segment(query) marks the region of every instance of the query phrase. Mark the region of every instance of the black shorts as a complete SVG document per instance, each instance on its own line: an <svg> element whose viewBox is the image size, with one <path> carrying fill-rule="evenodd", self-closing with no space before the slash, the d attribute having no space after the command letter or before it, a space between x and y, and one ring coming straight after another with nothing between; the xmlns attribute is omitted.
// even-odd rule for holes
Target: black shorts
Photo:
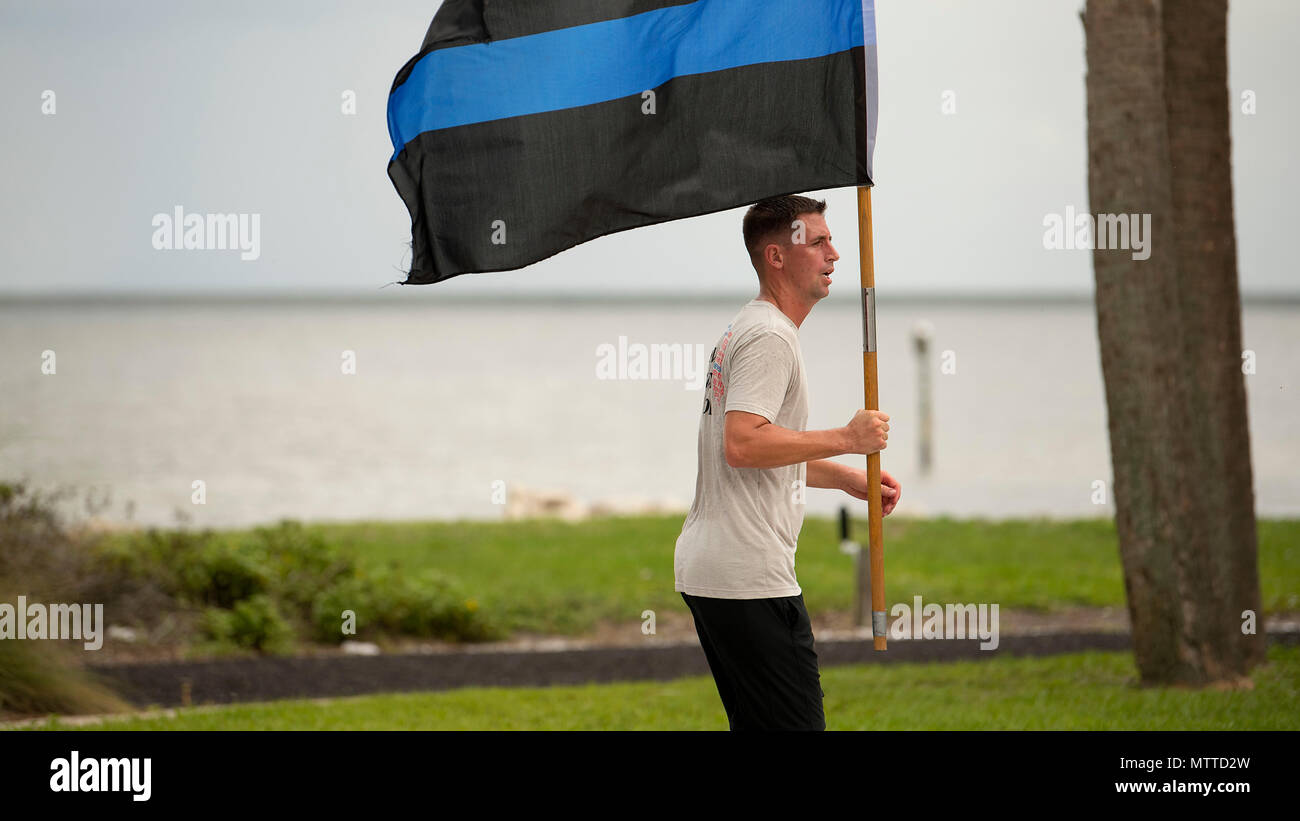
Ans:
<svg viewBox="0 0 1300 821"><path fill-rule="evenodd" d="M801 595L760 599L721 599L681 594L692 613L698 634L732 730L825 730L822 691L810 620Z"/></svg>

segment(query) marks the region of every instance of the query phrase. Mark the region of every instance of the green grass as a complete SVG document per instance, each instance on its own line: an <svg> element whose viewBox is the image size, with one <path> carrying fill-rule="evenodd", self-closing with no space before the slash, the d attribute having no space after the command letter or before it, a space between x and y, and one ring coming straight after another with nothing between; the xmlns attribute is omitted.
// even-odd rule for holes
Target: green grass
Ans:
<svg viewBox="0 0 1300 821"><path fill-rule="evenodd" d="M596 519L580 523L545 520L510 522L416 522L311 525L333 544L353 549L365 567L395 563L406 569L433 567L457 579L485 610L503 619L508 628L560 634L578 634L601 620L636 621L644 609L687 611L673 587L673 550L683 516ZM927 602L996 602L1003 608L1052 609L1071 605L1124 607L1125 601L1116 533L1112 521L897 519L885 520L887 590L894 603L920 594ZM801 534L796 571L811 612L850 609L852 598L852 560L839 552L837 527L831 519L808 517ZM1259 522L1261 581L1266 612L1300 609L1300 520L1270 520ZM865 538L866 522L858 521L854 532Z"/></svg>
<svg viewBox="0 0 1300 821"><path fill-rule="evenodd" d="M1254 690L1229 691L1139 688L1130 653L1087 653L1038 658L999 657L985 661L930 664L865 665L825 668L822 673L828 729L937 729L941 730L1048 729L1169 730L1300 729L1300 648L1273 646L1267 664L1254 671ZM712 680L706 676L673 681L528 689L478 688L437 693L370 696L324 702L294 701L180 710L177 717L118 720L88 728L112 730L383 730L394 729L455 730L510 729L545 730L726 730L726 720ZM69 729L55 718L39 726L43 729Z"/></svg>

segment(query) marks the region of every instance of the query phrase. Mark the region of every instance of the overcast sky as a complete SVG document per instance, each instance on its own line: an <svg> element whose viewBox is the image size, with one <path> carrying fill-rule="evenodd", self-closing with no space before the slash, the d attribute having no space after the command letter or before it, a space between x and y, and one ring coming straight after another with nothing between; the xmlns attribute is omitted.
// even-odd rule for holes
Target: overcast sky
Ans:
<svg viewBox="0 0 1300 821"><path fill-rule="evenodd" d="M0 292L354 291L368 293L403 276L410 221L385 172L391 149L384 117L387 93L397 69L417 51L437 1L229 0L219 3L0 0L0 141L0 221ZM1044 215L1087 210L1084 47L1079 0L877 0L881 101L874 194L877 286L915 292L1092 292L1088 252L1043 249ZM1295 82L1300 76L1300 4L1292 0L1235 0L1229 17L1229 71L1239 271L1244 292L1300 292L1292 247L1300 177L1295 157L1300 118ZM604 237L521 271L462 277L433 287L461 294L513 291L746 291L754 285L740 239L741 209ZM188 212L260 213L260 258L242 262L237 252L154 250L152 219L180 205ZM828 219L847 275L837 297L851 298L857 263L854 191L830 191ZM1239 97L1247 88L1255 93L1257 113L1242 114ZM356 92L356 116L340 111L344 91ZM941 112L944 92L955 92L956 114ZM54 92L55 114L41 112L46 90Z"/></svg>

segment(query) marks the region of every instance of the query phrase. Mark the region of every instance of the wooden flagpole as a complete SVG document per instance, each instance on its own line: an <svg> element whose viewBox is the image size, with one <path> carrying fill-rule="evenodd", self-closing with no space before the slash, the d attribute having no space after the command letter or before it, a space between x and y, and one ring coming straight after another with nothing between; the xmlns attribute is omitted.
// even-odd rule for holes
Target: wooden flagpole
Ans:
<svg viewBox="0 0 1300 821"><path fill-rule="evenodd" d="M864 409L879 410L876 341L873 245L871 215L871 186L858 186L858 220L863 319L863 337ZM873 642L875 651L886 651L886 611L883 566L883 543L880 452L867 455L867 472L869 519L869 556Z"/></svg>

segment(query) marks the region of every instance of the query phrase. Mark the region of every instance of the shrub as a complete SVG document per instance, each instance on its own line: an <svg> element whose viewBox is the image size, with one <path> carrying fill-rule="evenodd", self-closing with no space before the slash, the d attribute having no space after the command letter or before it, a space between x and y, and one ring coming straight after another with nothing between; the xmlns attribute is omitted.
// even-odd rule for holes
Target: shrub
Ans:
<svg viewBox="0 0 1300 821"><path fill-rule="evenodd" d="M379 634L403 635L459 641L482 641L500 637L503 631L480 611L475 600L468 598L448 578L429 570L417 576L406 576L390 571L371 577L356 577L342 580L320 594L313 603L312 620L314 635L318 640L338 643L349 636L341 634L342 612L349 609L356 614L357 637L372 637Z"/></svg>
<svg viewBox="0 0 1300 821"><path fill-rule="evenodd" d="M319 534L309 531L296 521L285 520L273 527L261 527L254 530L252 537L254 550L262 559L273 580L274 590L278 599L299 611L305 619L310 618L313 602L321 593L337 582L355 575L356 567L350 557L336 554Z"/></svg>
<svg viewBox="0 0 1300 821"><path fill-rule="evenodd" d="M394 568L367 577L349 555L332 547L320 534L291 519L244 534L150 528L142 532L104 536L64 529L52 506L19 485L0 484L0 581L7 574L26 580L45 579L48 584L31 586L62 599L102 601L116 623L158 626L179 640L188 638L196 620L203 634L221 643L260 651L283 650L301 630L316 640L337 643L347 637L341 631L343 611L354 611L358 636L403 635L459 641L481 641L505 635L452 580L433 571L407 577Z"/></svg>
<svg viewBox="0 0 1300 821"><path fill-rule="evenodd" d="M178 570L181 594L192 603L228 608L267 591L271 583L270 573L260 557L253 552L236 545L220 542L210 542L181 564Z"/></svg>
<svg viewBox="0 0 1300 821"><path fill-rule="evenodd" d="M293 629L280 613L273 600L265 594L257 594L234 604L231 609L211 608L204 613L203 628L213 640L266 653L286 649L293 639Z"/></svg>
<svg viewBox="0 0 1300 821"><path fill-rule="evenodd" d="M337 644L350 637L341 633L344 611L351 611L355 614L356 638L373 638L377 633L375 618L376 608L373 595L373 584L361 578L353 577L338 580L327 589L317 594L311 606L310 619L312 637L319 641Z"/></svg>
<svg viewBox="0 0 1300 821"><path fill-rule="evenodd" d="M17 591L63 600L81 599L93 575L87 547L96 538L89 534L74 534L68 530L56 508L57 500L67 493L43 493L20 483L0 483L0 582L8 581Z"/></svg>
<svg viewBox="0 0 1300 821"><path fill-rule="evenodd" d="M0 601L11 602L20 594L36 600L68 601L97 600L85 594L97 583L88 547L95 539L94 535L69 531L56 509L56 500L65 493L46 494L33 490L24 483L0 483ZM75 667L76 654L48 643L0 639L0 713L8 714L113 712L126 709L128 705L95 680L93 674Z"/></svg>

